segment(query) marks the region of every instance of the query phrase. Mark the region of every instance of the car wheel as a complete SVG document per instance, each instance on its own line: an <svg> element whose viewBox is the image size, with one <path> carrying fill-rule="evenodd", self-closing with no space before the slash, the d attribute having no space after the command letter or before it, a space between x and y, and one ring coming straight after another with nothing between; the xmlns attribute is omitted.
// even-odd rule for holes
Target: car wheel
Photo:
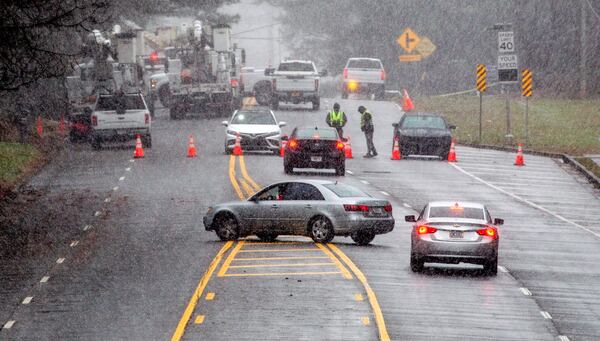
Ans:
<svg viewBox="0 0 600 341"><path fill-rule="evenodd" d="M424 265L424 261L416 256L414 253L411 253L410 263L411 271L416 273L419 272L423 271Z"/></svg>
<svg viewBox="0 0 600 341"><path fill-rule="evenodd" d="M357 244L362 246L370 244L373 239L375 238L375 233L370 231L358 231L351 235L352 240Z"/></svg>
<svg viewBox="0 0 600 341"><path fill-rule="evenodd" d="M236 219L232 215L226 214L228 215L222 215L217 217L215 223L216 226L215 231L218 237L223 241L237 240L239 236L239 232L238 223Z"/></svg>
<svg viewBox="0 0 600 341"><path fill-rule="evenodd" d="M152 148L152 139L150 134L146 135L142 138L142 143L144 147L149 149Z"/></svg>
<svg viewBox="0 0 600 341"><path fill-rule="evenodd" d="M294 168L292 164L288 163L284 163L284 170L285 174L293 174L293 168Z"/></svg>
<svg viewBox="0 0 600 341"><path fill-rule="evenodd" d="M330 221L326 218L322 216L319 216L311 220L309 224L309 234L313 241L317 243L327 243L331 241L334 237L334 233L332 225Z"/></svg>
<svg viewBox="0 0 600 341"><path fill-rule="evenodd" d="M498 259L496 255L493 259L486 260L486 261L483 265L483 270L486 275L492 276L496 276L497 274L498 263Z"/></svg>
<svg viewBox="0 0 600 341"><path fill-rule="evenodd" d="M277 234L269 233L258 233L257 236L260 239L265 242L271 242L275 241L278 236Z"/></svg>
<svg viewBox="0 0 600 341"><path fill-rule="evenodd" d="M91 143L92 149L96 150L100 150L102 148L102 144L100 139L98 138L93 138Z"/></svg>
<svg viewBox="0 0 600 341"><path fill-rule="evenodd" d="M336 167L335 170L335 174L338 176L345 176L345 164L343 164L341 165Z"/></svg>

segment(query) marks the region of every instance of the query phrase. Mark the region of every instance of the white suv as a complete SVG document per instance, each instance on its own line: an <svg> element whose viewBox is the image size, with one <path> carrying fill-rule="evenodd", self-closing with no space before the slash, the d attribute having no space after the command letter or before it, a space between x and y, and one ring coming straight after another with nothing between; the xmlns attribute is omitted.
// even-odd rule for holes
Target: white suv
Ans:
<svg viewBox="0 0 600 341"><path fill-rule="evenodd" d="M374 94L376 99L383 99L385 95L385 83L386 73L380 60L372 58L349 58L343 72L343 81L342 98L348 98L349 93L361 93Z"/></svg>

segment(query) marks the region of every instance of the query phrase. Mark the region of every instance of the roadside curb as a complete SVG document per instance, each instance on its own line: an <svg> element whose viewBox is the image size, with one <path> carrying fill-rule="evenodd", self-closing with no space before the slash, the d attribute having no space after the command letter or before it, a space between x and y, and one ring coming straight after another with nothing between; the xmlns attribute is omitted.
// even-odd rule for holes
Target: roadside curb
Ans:
<svg viewBox="0 0 600 341"><path fill-rule="evenodd" d="M564 154L555 153L524 149L522 153L533 155L557 159L561 159L564 163L571 166L580 173L596 188L600 188L600 178L584 167L584 166L574 159L574 157ZM475 148L493 150L509 152L514 152L517 150L512 147L497 146L472 143L459 143L460 145Z"/></svg>

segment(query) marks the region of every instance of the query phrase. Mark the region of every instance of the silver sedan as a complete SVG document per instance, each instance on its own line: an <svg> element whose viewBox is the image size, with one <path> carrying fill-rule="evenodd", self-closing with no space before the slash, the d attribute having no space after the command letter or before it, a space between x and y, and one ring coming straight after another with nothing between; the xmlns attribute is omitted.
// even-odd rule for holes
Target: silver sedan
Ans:
<svg viewBox="0 0 600 341"><path fill-rule="evenodd" d="M414 223L411 236L411 257L410 262L412 271L417 272L422 271L425 262L444 263L450 263L457 264L461 262L479 264L483 265L484 272L490 275L497 275L499 235L497 226L504 223L503 219L497 218L493 220L487 208L482 204L466 202L430 202L423 209L418 218L413 215L406 216L405 221Z"/></svg>
<svg viewBox="0 0 600 341"><path fill-rule="evenodd" d="M336 236L350 236L359 245L369 244L377 234L384 234L393 230L395 221L392 215L392 207L389 201L375 198L354 187L337 182L321 180L302 180L277 183L264 188L246 201L229 202L210 207L203 221L207 231L215 231L220 240L232 240L250 235L256 235L261 239L267 241L275 240L278 235L301 235L311 237L315 242L324 243L331 241Z"/></svg>

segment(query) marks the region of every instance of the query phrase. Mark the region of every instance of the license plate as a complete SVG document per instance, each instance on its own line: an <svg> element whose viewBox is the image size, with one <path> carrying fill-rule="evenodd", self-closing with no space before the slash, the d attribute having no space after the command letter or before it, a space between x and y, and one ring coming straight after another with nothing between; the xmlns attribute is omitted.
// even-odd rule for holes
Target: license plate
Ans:
<svg viewBox="0 0 600 341"><path fill-rule="evenodd" d="M322 162L322 156L311 156L311 161L314 162Z"/></svg>
<svg viewBox="0 0 600 341"><path fill-rule="evenodd" d="M371 210L373 214L378 214L376 215L383 214L383 209L379 207L374 207L376 208L372 208L372 210Z"/></svg>
<svg viewBox="0 0 600 341"><path fill-rule="evenodd" d="M291 96L294 97L300 97L301 95L301 93L299 92L292 92Z"/></svg>
<svg viewBox="0 0 600 341"><path fill-rule="evenodd" d="M461 239L463 238L463 231L450 231L450 238Z"/></svg>
<svg viewBox="0 0 600 341"><path fill-rule="evenodd" d="M119 135L123 135L127 134L127 130L124 130L120 129L122 130L117 130L117 134Z"/></svg>

